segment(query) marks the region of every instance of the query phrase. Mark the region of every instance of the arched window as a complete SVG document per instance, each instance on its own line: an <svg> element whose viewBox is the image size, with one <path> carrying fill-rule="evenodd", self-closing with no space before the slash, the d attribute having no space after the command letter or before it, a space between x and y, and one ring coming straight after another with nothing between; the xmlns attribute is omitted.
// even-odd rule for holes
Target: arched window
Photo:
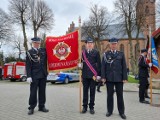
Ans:
<svg viewBox="0 0 160 120"><path fill-rule="evenodd" d="M120 51L124 52L124 45L122 43L120 46Z"/></svg>
<svg viewBox="0 0 160 120"><path fill-rule="evenodd" d="M148 16L149 14L150 10L149 12L149 7L147 6L146 5L145 12Z"/></svg>

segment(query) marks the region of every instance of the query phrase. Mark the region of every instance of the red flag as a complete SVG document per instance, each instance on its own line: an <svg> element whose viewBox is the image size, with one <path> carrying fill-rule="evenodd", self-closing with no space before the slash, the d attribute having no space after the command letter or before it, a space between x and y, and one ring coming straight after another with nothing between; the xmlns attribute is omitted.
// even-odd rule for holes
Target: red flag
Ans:
<svg viewBox="0 0 160 120"><path fill-rule="evenodd" d="M147 43L146 48L148 51L148 56L147 54L146 62L149 64L151 61L149 57L150 57L150 55L152 60L152 56L151 52L152 54L151 48L149 42L149 37L147 35L148 40L147 38ZM152 63L153 64L151 68L152 71L156 74L157 74L159 70L158 67L157 67Z"/></svg>
<svg viewBox="0 0 160 120"><path fill-rule="evenodd" d="M75 32L68 34L64 36L58 37L47 37L46 40L46 48L48 59L48 65L49 71L58 70L64 70L73 68L77 67L79 55L78 50L78 31L75 31Z"/></svg>
<svg viewBox="0 0 160 120"><path fill-rule="evenodd" d="M153 65L151 68L154 73L157 74L159 70L158 69L158 68ZM150 60L148 58L146 59L147 63L150 63Z"/></svg>

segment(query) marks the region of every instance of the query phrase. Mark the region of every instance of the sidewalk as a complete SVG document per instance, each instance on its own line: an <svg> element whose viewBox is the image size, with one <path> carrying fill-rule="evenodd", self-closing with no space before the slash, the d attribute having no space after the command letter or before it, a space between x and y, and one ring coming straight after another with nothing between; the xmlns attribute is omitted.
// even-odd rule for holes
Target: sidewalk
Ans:
<svg viewBox="0 0 160 120"><path fill-rule="evenodd" d="M125 83L124 86L124 92L139 92L139 84L135 83ZM160 90L154 89L152 91L153 94L160 94ZM104 85L102 89L106 89L106 88ZM150 89L148 91L150 94Z"/></svg>
<svg viewBox="0 0 160 120"><path fill-rule="evenodd" d="M102 88L102 93L96 93L95 108L95 112L97 112L93 115L90 114L89 111L85 114L80 114L79 111L79 92L78 83L62 84L55 84L53 85L49 83L47 84L46 93L46 97L47 99L46 104L46 108L50 109L49 113L45 113L39 112L37 106L35 109L35 113L31 116L27 115L28 109L27 110L28 105L29 89L29 84L28 84L24 82L0 82L0 105L1 109L0 114L0 120L122 120L119 115L117 108L117 104L116 96L113 98L115 98L114 111L112 116L108 118L105 115L107 111L106 106L106 88L104 85ZM159 111L160 109L159 107L155 107L148 105L139 103L138 100L138 96L137 92L124 92L125 108L125 114L127 115L127 119L130 120L158 120L160 117ZM136 88L136 84L134 87L134 84L126 83L124 88L131 88Z"/></svg>
<svg viewBox="0 0 160 120"><path fill-rule="evenodd" d="M139 84L135 83L125 83L124 86L124 91L129 92L138 92L139 90ZM156 94L159 93L160 95L160 90L154 89L152 89L152 93L154 94L155 92ZM147 92L150 92L150 88L149 91Z"/></svg>

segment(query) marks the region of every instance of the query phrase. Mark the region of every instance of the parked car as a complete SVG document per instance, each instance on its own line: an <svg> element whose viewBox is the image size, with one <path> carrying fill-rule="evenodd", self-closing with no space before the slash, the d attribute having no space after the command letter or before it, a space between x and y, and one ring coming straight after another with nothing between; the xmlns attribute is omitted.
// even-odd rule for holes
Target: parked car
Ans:
<svg viewBox="0 0 160 120"><path fill-rule="evenodd" d="M71 81L79 81L79 75L77 71L72 72L70 71L66 72L62 72L56 73L49 73L47 77L47 81L51 82L52 83L59 82L67 84Z"/></svg>

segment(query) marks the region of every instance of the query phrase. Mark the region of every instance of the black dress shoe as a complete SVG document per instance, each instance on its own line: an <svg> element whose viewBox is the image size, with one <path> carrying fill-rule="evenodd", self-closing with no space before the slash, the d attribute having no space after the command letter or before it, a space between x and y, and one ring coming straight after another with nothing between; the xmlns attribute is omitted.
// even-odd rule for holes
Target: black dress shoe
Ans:
<svg viewBox="0 0 160 120"><path fill-rule="evenodd" d="M84 107L82 110L82 113L86 113L87 111L86 107L85 109Z"/></svg>
<svg viewBox="0 0 160 120"><path fill-rule="evenodd" d="M120 116L122 119L126 119L126 115L124 114L120 114Z"/></svg>
<svg viewBox="0 0 160 120"><path fill-rule="evenodd" d="M140 101L140 103L149 104L151 104L149 102L144 100L145 101Z"/></svg>
<svg viewBox="0 0 160 120"><path fill-rule="evenodd" d="M102 92L99 90L97 90L97 92Z"/></svg>
<svg viewBox="0 0 160 120"><path fill-rule="evenodd" d="M49 110L44 107L45 108L39 108L38 112L39 111L44 112L49 112Z"/></svg>
<svg viewBox="0 0 160 120"><path fill-rule="evenodd" d="M146 96L144 97L150 99L150 97L148 96Z"/></svg>
<svg viewBox="0 0 160 120"><path fill-rule="evenodd" d="M31 109L28 111L28 115L32 115L34 113L34 109Z"/></svg>
<svg viewBox="0 0 160 120"><path fill-rule="evenodd" d="M94 109L90 109L90 114L95 114L95 113Z"/></svg>
<svg viewBox="0 0 160 120"><path fill-rule="evenodd" d="M108 113L110 112L106 113L106 116L109 117L113 114L112 113Z"/></svg>

